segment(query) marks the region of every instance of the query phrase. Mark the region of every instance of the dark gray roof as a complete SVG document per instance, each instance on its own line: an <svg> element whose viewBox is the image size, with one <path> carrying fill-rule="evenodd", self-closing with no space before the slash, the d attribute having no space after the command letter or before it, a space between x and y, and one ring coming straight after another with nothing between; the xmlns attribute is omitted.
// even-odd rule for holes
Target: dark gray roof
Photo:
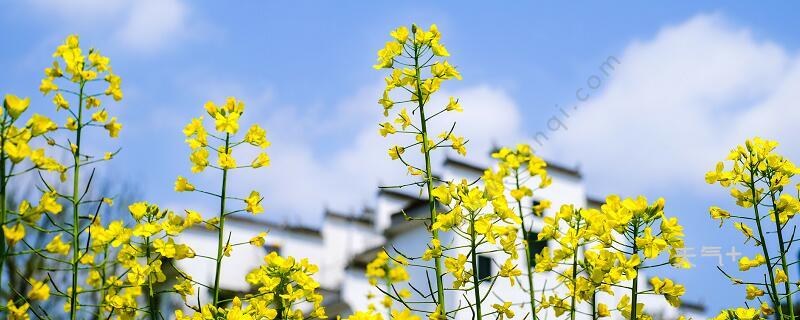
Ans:
<svg viewBox="0 0 800 320"><path fill-rule="evenodd" d="M587 196L587 206L590 208L594 208L599 209L604 203L605 205L605 200L599 197Z"/></svg>
<svg viewBox="0 0 800 320"><path fill-rule="evenodd" d="M700 313L705 313L706 309L706 307L703 303L686 301L682 300L681 303L680 309L691 310Z"/></svg>
<svg viewBox="0 0 800 320"><path fill-rule="evenodd" d="M415 194L411 194L407 192L402 191L396 188L379 188L378 193L380 195L385 195L412 201L420 199L419 195Z"/></svg>
<svg viewBox="0 0 800 320"><path fill-rule="evenodd" d="M460 159L458 159L448 156L445 160L445 165L452 165L461 167L466 169L471 170L482 173L487 168L483 166L476 164ZM552 162L544 160L547 164L546 169L550 171L560 172L560 173L580 178L581 174L577 168L572 168L568 167Z"/></svg>
<svg viewBox="0 0 800 320"><path fill-rule="evenodd" d="M371 262L376 258L378 253L384 250L383 244L366 250L352 257L347 267L350 268L365 269L367 265Z"/></svg>
<svg viewBox="0 0 800 320"><path fill-rule="evenodd" d="M354 222L363 224L368 225L372 225L374 221L372 215L368 213L370 213L372 209L366 209L362 214L358 215L347 214L330 210L326 208L325 213L326 218L332 218L344 220L350 222Z"/></svg>
<svg viewBox="0 0 800 320"><path fill-rule="evenodd" d="M273 229L277 229L295 232L311 236L318 237L322 237L319 229L298 225L278 224L271 222L266 221L262 219L258 219L253 216L244 214L234 214L226 217L226 220L231 221L236 221L249 224L253 224L265 226Z"/></svg>

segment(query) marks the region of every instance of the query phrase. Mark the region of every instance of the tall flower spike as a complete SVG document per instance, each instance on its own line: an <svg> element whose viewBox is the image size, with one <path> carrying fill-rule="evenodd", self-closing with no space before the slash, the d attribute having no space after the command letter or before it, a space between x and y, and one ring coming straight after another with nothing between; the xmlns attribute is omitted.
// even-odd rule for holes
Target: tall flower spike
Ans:
<svg viewBox="0 0 800 320"><path fill-rule="evenodd" d="M706 183L717 184L729 190L737 206L748 214L725 210L719 207L711 207L709 211L711 218L720 220L720 228L726 219L734 220L733 227L743 235L745 242L751 243L760 249L760 253L753 258L744 257L739 260L739 271L746 272L754 268L762 270L752 277L752 281L738 280L727 273L723 274L738 285L746 285L744 296L749 300L767 293L765 300L766 305L760 309L746 309L742 308L725 310L720 314L744 318L767 317L777 312L777 318L795 318L794 305L789 268L793 264L799 263L797 259L792 259L787 250L793 240L787 239L787 229L800 208L800 203L796 192L787 192L794 176L800 171L792 162L776 152L778 142L755 137L732 149L724 160L718 163L705 176ZM770 306L787 306L787 308L772 308ZM771 224L766 219L766 215L770 215Z"/></svg>
<svg viewBox="0 0 800 320"><path fill-rule="evenodd" d="M93 295L97 291L87 291L79 286L80 279L79 275L89 271L89 284L98 284L97 271L94 267L96 259L110 261L112 252L100 250L91 240L102 239L100 228L101 215L95 213L105 211L102 206L110 206L112 201L92 200L85 197L95 175L82 175L82 170L100 162L110 160L116 152L106 152L106 157L87 154L87 129L94 127L104 128L112 139L118 137L122 128L116 117L110 116L111 110L100 101L106 96L118 101L122 98L121 79L111 72L110 59L102 55L95 49L84 50L77 35L69 35L53 54L54 62L44 70L44 78L41 82L40 90L45 96L52 94L56 111L67 111L66 121L67 136L62 138L48 137L49 133L60 129L55 122L39 114L34 114L25 126L31 136L44 138L49 146L55 147L59 150L70 150L73 162L68 166L63 165L45 155L45 149L32 150L29 157L37 169L59 172L61 181L66 182L68 172L72 177L72 184L63 190L71 190L69 195L51 191L46 193L39 204L43 210L28 217L30 222L42 215L56 214L61 211L60 205L56 206L55 198L69 199L71 207L71 225L58 227L57 234L48 245L47 252L68 255L66 259L59 262L70 265L58 269L69 270L68 280L69 287L58 292L66 292L66 302L64 309L72 320L80 317L80 295ZM28 107L26 101L11 101L7 113L15 118ZM12 149L21 154L25 147L17 141ZM45 190L49 190L53 183L48 182ZM98 206L87 212L88 205ZM72 243L65 243L62 239L70 239ZM97 109L89 116L89 109ZM102 85L104 79L107 86Z"/></svg>
<svg viewBox="0 0 800 320"><path fill-rule="evenodd" d="M234 197L229 195L230 171L249 167L254 169L268 166L270 160L266 153L260 152L245 166L237 165L236 152L239 148L249 145L260 150L270 146L265 130L257 124L252 125L241 137L239 122L245 110L245 103L230 96L223 104L208 102L204 105L205 112L213 119L213 127L201 116L193 119L182 129L191 150L192 173L200 173L209 167L222 172L218 193L206 190L201 186L190 183L188 179L179 176L175 182L175 190L179 192L193 191L212 196L219 201L219 212L212 218L204 221L208 229L217 231L217 254L212 258L215 263L213 283L201 284L204 288L209 288L212 302L191 307L199 312L194 316L234 319L276 318L280 313L285 318L326 318L321 295L315 291L320 286L312 277L319 269L305 259L299 260L292 257L282 257L273 252L264 258L264 265L248 273L245 280L251 285L258 288L260 294L235 297L231 300L222 301L220 282L222 272L222 260L235 253L234 247L241 245L264 245L267 241L265 232L259 233L246 242L230 244L225 227L228 216L244 211L255 215L264 212L262 195L255 190L245 197ZM193 284L198 282L187 276L185 280L174 287L184 297L198 290ZM159 249L172 255L171 243L159 243ZM198 213L188 210L187 220L203 220ZM175 312L176 319L190 319L179 310ZM216 307L222 302L230 302L232 306L228 308ZM209 161L210 154L217 154L216 162ZM300 307L306 305L312 306L310 311Z"/></svg>
<svg viewBox="0 0 800 320"><path fill-rule="evenodd" d="M377 54L376 69L388 69L389 74L385 79L386 85L378 100L383 115L389 119L380 123L377 131L383 137L406 136L417 142L405 145L393 145L388 150L389 157L402 163L406 170L416 181L407 185L420 185L428 195L429 215L427 219L429 224L438 226L430 230L431 243L439 243L439 231L455 227L463 220L459 213L442 214L440 219L437 211L433 191L437 182L431 166L431 153L437 149L448 148L462 155L466 154L466 139L453 133L455 125L449 126L447 133L437 136L430 127L432 119L451 111L461 111L460 107L457 103L435 106L430 104L431 98L441 87L444 82L451 79L461 79L460 75L453 66L440 58L451 55L440 42L441 34L436 25L431 25L427 31L413 24L411 28L400 27L390 32L390 39ZM445 303L445 284L441 277L446 273L443 263L447 257L441 254L425 254L433 260L432 268L435 272L436 285L431 295L431 318L442 319L452 316L453 311ZM423 159L420 163L412 163L405 153L412 147L420 151ZM471 276L464 276L462 280L471 281ZM395 112L395 107L403 105L399 112ZM477 206L472 212L478 214ZM417 158L412 154L411 159Z"/></svg>
<svg viewBox="0 0 800 320"><path fill-rule="evenodd" d="M534 257L538 254L543 254L542 257L550 258L545 251L546 245L541 252L536 252L543 242L536 239L529 239L529 235L532 234L532 216L541 216L543 212L549 205L549 201L543 200L530 212L526 212L524 203L539 189L547 187L549 179L545 170L546 164L542 159L534 155L530 146L525 144L519 144L515 149L509 148L502 148L491 155L498 160L498 170L486 170L482 179L488 191L504 201L494 201L493 206L501 219L519 224L522 234L520 240L525 253L527 266L525 274L527 279L528 305L531 316L534 320L538 319L537 310L536 291L533 268L552 269L548 264L535 262ZM461 111L457 101L451 97L447 109ZM525 181L534 181L539 178L538 188L532 189L525 185ZM506 200L506 191L514 201L513 210Z"/></svg>

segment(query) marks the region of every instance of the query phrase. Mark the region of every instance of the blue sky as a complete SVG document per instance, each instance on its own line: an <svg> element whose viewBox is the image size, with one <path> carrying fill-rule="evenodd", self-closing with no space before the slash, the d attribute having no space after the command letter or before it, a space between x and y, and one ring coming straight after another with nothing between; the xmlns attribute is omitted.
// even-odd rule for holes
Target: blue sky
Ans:
<svg viewBox="0 0 800 320"><path fill-rule="evenodd" d="M628 1L614 6L602 3L539 4L524 2L490 6L476 2L416 1L390 2L239 2L235 4L176 0L59 2L38 0L25 2L4 2L0 11L0 62L2 91L33 97L34 108L52 108L37 90L43 68L49 64L52 51L68 33L80 34L82 43L101 49L122 79L126 97L115 112L125 126L118 143L125 148L108 170L138 184L145 198L161 204L206 206L201 200L171 192L175 175L189 175L188 153L179 130L189 118L202 114L202 103L234 95L246 101L250 118L265 124L274 145L270 150L275 166L262 175L238 177L264 191L270 219L315 225L325 206L346 210L368 204L377 183L398 176L373 162L384 157L383 142L374 137L380 107L375 104L383 76L370 68L389 31L399 25L437 23L447 46L465 79L447 88L466 102L465 122L481 127L464 132L479 146L520 141L543 131L549 135L540 152L562 163L581 166L591 194L601 196L610 193L667 197L667 209L686 225L688 245L699 255L702 246L750 252L735 233L717 229L706 213L708 205L731 205L725 191L702 183L702 173L725 155L725 151L746 137L760 135L781 140L783 152L798 159L800 152L794 151L800 114L792 109L800 90L796 5L770 8L720 2L671 2L667 7ZM697 269L676 276L687 283L689 300L705 302L713 310L742 300L743 290L729 290L712 257L696 257ZM575 94L611 55L621 62L574 112L559 121L570 129L548 130L559 107L576 105ZM492 110L502 115L487 118Z"/></svg>

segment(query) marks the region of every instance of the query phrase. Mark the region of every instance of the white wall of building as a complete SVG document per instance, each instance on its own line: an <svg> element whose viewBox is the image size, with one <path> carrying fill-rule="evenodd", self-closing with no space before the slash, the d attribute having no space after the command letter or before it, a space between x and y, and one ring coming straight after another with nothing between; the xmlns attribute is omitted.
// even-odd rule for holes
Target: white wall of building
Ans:
<svg viewBox="0 0 800 320"><path fill-rule="evenodd" d="M383 244L385 240L382 234L377 232L374 226L330 215L326 215L321 231L324 244L323 264L320 265L320 272L324 281L320 284L326 288L337 288L345 279L345 270L352 257L367 250Z"/></svg>

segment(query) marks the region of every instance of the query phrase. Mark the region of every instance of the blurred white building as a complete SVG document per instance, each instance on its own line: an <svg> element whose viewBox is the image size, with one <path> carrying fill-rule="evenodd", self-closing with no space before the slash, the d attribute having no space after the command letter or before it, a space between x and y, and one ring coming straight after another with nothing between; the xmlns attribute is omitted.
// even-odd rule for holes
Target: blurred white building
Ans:
<svg viewBox="0 0 800 320"><path fill-rule="evenodd" d="M316 278L320 282L329 314L346 316L357 310L365 310L370 303L379 304L379 299L367 300L368 292L380 296L380 292L369 284L364 275L365 267L384 247L391 253L398 251L419 256L424 251L430 236L421 222L406 221L403 212L411 217L429 215L427 199L414 192L382 189L377 192L374 208L366 208L356 213L326 211L320 229L313 229L304 227L270 224L245 215L235 215L228 218L225 227L233 233L230 243L244 242L260 232L270 229L265 247L237 246L232 256L223 260L222 286L227 294L242 294L252 291L244 280L245 274L260 265L265 254L276 250L282 255L306 257L321 268ZM544 214L551 214L563 204L573 204L578 207L598 207L603 202L588 197L579 170L548 163L548 173L553 179L552 185L535 193L534 202L544 198L552 201L552 208ZM646 311L658 319L675 319L680 315L700 319L704 319L704 306L686 302L678 309L671 307L659 296L645 296ZM488 164L474 163L447 157L437 172L443 180L460 181L463 177L471 181L481 175ZM216 233L202 228L196 228L181 235L200 255L215 256L217 246ZM528 301L528 293L520 288L527 285L526 279L512 287L506 279L500 278L495 284L493 291L506 301L517 303ZM213 282L214 263L205 259L184 260L181 267L196 279L208 283ZM505 260L504 252L479 256L479 274L494 274ZM421 268L408 268L414 288L426 291L428 277ZM535 285L537 292L556 283L554 274L536 274ZM447 306L466 305L457 294L447 294ZM534 217L533 233L526 236L534 240L542 226L542 220ZM491 310L491 306L498 298L490 295L483 303L484 310ZM457 319L471 319L471 311L467 309L457 314ZM452 238L452 234L442 233L442 244L460 240ZM598 302L606 302L610 308L616 308L616 303L601 295ZM515 307L516 318L522 319L528 311ZM521 249L519 266L526 267L525 254ZM647 288L650 284L643 280L638 287ZM208 294L201 294L200 301L208 301ZM421 297L413 297L409 300L420 301ZM447 286L453 280L445 279ZM540 243L540 247L553 244ZM485 282L482 286L488 288L489 284Z"/></svg>

